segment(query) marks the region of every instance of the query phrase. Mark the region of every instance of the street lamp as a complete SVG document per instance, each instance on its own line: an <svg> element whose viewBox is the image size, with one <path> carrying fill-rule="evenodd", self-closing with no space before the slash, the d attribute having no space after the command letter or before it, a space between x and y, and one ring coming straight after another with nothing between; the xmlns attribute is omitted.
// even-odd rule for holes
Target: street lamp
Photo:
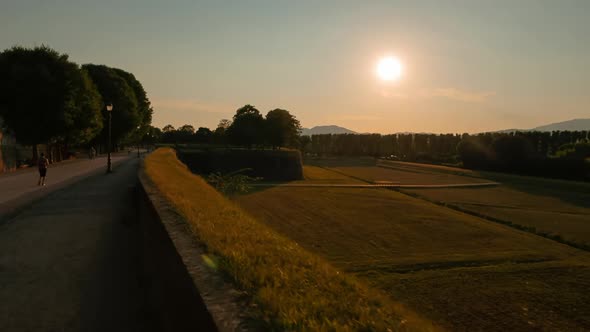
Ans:
<svg viewBox="0 0 590 332"><path fill-rule="evenodd" d="M112 114L113 106L112 104L108 104L107 103L106 108L108 115L108 137L107 158L107 173L112 173L111 151L111 130Z"/></svg>
<svg viewBox="0 0 590 332"><path fill-rule="evenodd" d="M139 146L141 138L139 138L137 144L137 157L140 158L140 146ZM139 136L140 134L139 129L140 131L141 126L139 126L137 127L138 133Z"/></svg>

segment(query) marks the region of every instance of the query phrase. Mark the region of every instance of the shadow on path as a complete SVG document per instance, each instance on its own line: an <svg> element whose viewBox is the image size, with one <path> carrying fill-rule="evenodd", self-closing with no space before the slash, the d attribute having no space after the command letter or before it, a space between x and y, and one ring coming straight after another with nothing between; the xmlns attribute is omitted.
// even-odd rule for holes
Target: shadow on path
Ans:
<svg viewBox="0 0 590 332"><path fill-rule="evenodd" d="M141 276L139 234L134 191L137 185L137 160L132 159L118 166L113 174L94 176L57 191L33 204L4 224L0 225L0 300L0 331L154 331L154 322L150 321L141 284Z"/></svg>

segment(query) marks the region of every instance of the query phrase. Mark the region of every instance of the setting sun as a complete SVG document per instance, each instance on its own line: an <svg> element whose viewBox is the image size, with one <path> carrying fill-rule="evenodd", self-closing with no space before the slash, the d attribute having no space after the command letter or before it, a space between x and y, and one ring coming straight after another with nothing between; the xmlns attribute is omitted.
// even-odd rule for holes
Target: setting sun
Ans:
<svg viewBox="0 0 590 332"><path fill-rule="evenodd" d="M402 65L398 58L390 56L380 59L377 65L376 72L379 78L385 81L392 81L397 80L401 77L402 71Z"/></svg>

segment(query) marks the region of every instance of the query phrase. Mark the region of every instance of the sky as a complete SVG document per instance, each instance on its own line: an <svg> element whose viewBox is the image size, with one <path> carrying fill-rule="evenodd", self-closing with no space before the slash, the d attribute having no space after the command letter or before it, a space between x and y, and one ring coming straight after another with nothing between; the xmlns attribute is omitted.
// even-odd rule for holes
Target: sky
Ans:
<svg viewBox="0 0 590 332"><path fill-rule="evenodd" d="M130 71L142 82L154 107L153 125L161 127L169 123L176 127L185 124L215 128L220 119L232 117L236 109L246 104L253 104L264 114L275 108L287 109L298 118L303 126L338 125L360 132L394 133L399 132L476 132L515 128L526 129L553 122L590 117L590 1L525 0L513 1L442 0L424 1L301 1L100 0L0 0L0 50L16 45L31 47L44 44L69 55L73 62L103 64ZM396 56L403 65L403 76L397 81L382 81L375 72L378 61L385 56Z"/></svg>

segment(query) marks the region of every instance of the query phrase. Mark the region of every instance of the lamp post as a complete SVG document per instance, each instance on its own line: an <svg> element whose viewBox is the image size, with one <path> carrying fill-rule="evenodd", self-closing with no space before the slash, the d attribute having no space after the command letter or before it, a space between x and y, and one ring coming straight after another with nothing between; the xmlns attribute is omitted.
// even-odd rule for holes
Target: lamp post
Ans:
<svg viewBox="0 0 590 332"><path fill-rule="evenodd" d="M112 172L111 151L111 129L112 115L113 105L109 104L105 106L108 114L108 137L107 158L107 174Z"/></svg>
<svg viewBox="0 0 590 332"><path fill-rule="evenodd" d="M137 157L140 158L140 139L138 139L137 146ZM138 126L137 129L139 134L139 131L141 127L142 126Z"/></svg>

